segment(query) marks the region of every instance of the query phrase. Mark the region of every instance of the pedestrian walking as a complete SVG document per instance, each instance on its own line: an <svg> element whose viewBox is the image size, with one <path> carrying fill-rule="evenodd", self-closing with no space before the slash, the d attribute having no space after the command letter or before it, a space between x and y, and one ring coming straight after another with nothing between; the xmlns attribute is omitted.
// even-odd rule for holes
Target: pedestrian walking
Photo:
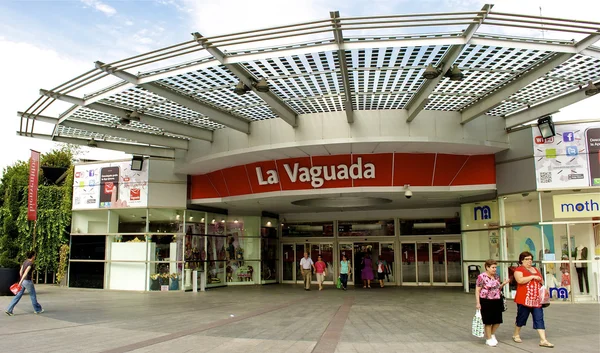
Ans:
<svg viewBox="0 0 600 353"><path fill-rule="evenodd" d="M377 275L380 286L382 289L384 286L384 282L386 274L388 270L388 266L386 261L382 259L378 259L377 264Z"/></svg>
<svg viewBox="0 0 600 353"><path fill-rule="evenodd" d="M312 271L310 270L315 269L314 264L311 258L308 257L308 253L306 252L305 252L303 257L300 261L301 272L304 280L304 288L306 291L310 291L311 281Z"/></svg>
<svg viewBox="0 0 600 353"><path fill-rule="evenodd" d="M35 314L40 314L44 312L42 306L38 303L35 289L34 285L32 281L32 274L34 270L34 264L36 256L36 251L29 251L26 255L28 259L24 261L20 269L20 280L18 284L23 288L19 291L16 295L11 302L5 312L9 316L13 316L13 310L23 295L26 289L29 293Z"/></svg>
<svg viewBox="0 0 600 353"><path fill-rule="evenodd" d="M517 283L516 295L514 300L517 305L517 313L514 331L512 338L514 342L521 343L520 332L522 327L526 325L530 313L533 318L533 328L538 332L540 339L539 347L553 348L555 346L547 340L540 293L540 289L543 284L543 278L541 274L533 265L533 255L529 252L525 251L520 254L519 259L519 265L514 273L514 277Z"/></svg>
<svg viewBox="0 0 600 353"><path fill-rule="evenodd" d="M485 344L494 347L498 344L495 334L496 331L503 322L502 313L504 308L503 301L501 297L502 288L510 281L508 279L501 283L497 271L497 261L490 259L484 262L485 271L477 277L475 294L476 300L476 307L481 313L486 340Z"/></svg>
<svg viewBox="0 0 600 353"><path fill-rule="evenodd" d="M347 286L348 278L351 273L351 269L349 261L347 259L346 255L342 255L342 259L340 263L340 278L343 290L347 290Z"/></svg>
<svg viewBox="0 0 600 353"><path fill-rule="evenodd" d="M314 265L317 281L319 286L319 290L323 290L323 284L324 280L327 275L327 269L326 271L327 264L322 260L322 256L320 255L319 254L317 261Z"/></svg>
<svg viewBox="0 0 600 353"><path fill-rule="evenodd" d="M367 253L364 257L362 263L363 261L363 267L361 272L361 276L363 281L363 288L371 288L370 283L371 285L371 282L374 278L372 265L372 261L370 256L371 255Z"/></svg>

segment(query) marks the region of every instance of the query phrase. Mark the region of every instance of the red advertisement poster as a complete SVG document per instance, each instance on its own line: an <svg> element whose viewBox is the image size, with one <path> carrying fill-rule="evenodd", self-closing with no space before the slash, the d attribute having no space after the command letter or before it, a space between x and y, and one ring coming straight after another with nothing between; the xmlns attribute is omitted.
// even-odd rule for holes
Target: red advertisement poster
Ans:
<svg viewBox="0 0 600 353"><path fill-rule="evenodd" d="M30 165L29 175L28 196L28 221L35 221L37 218L37 201L38 183L39 167L40 153L32 150L31 152Z"/></svg>

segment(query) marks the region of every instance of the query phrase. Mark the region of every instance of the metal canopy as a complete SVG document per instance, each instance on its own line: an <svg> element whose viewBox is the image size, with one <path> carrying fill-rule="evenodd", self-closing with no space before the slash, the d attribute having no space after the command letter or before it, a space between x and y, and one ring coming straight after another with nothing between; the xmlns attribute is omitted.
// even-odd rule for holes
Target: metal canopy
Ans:
<svg viewBox="0 0 600 353"><path fill-rule="evenodd" d="M353 110L406 109L409 123L424 110L460 112L463 124L490 116L506 117L506 128L517 126L586 98L584 91L588 82L600 82L600 48L593 46L600 38L600 22L582 21L494 12L490 4L480 10L468 12L393 15L362 17L344 17L333 11L328 18L304 23L210 37L195 34L193 40L110 63L97 62L95 68L48 91L42 89L40 98L21 114L19 135L35 137L35 120L56 124L52 139L87 144L91 139L108 142L102 146L120 150L141 151L140 143L162 156L172 154L164 152L173 148L186 150L183 141L194 139L213 141L213 131L227 127L249 134L252 121L281 118L294 127L302 115L345 111L349 123L354 122ZM57 100L75 104L58 117L47 117L43 112ZM429 64L439 68L440 76L426 80L422 75ZM108 78L121 80L99 91L92 91L91 87ZM446 74L452 66L457 66L464 76L462 80L451 80ZM260 91L255 84L262 79L268 80L269 92ZM245 94L233 93L240 80L247 87ZM511 31L530 33L530 37L504 34Z"/></svg>

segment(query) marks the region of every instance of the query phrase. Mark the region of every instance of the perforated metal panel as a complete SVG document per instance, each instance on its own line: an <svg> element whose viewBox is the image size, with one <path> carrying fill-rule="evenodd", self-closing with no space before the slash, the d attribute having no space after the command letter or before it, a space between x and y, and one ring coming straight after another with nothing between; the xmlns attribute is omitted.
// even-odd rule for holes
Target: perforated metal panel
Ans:
<svg viewBox="0 0 600 353"><path fill-rule="evenodd" d="M93 138L97 140L103 140L113 142L122 142L129 143L136 142L128 139L97 133L92 131L86 131L63 126L59 125L57 129L57 136L78 138L82 138L89 139Z"/></svg>
<svg viewBox="0 0 600 353"><path fill-rule="evenodd" d="M101 102L117 106L126 109L157 114L162 118L169 120L185 123L194 126L212 130L225 127L210 120L206 116L191 110L178 104L168 101L161 97L140 87L134 87L134 88L121 92L101 101Z"/></svg>
<svg viewBox="0 0 600 353"><path fill-rule="evenodd" d="M584 51L573 41L476 33L469 40L467 25L479 32L478 23L489 29L495 25L486 19L501 15L508 26L501 27L503 33L516 26L532 30L536 24L532 18L494 13L485 7L479 12L472 12L473 19L464 19L468 13L429 15L409 15L366 18L340 18L338 24L344 38L339 46L333 33L338 33L330 19L263 31L250 31L241 35L195 38L198 42L190 41L118 61L111 68L115 70L128 67L128 82L120 82L97 92L84 95L86 104L102 95L101 103L147 114L171 121L211 130L225 128L207 116L139 87L123 90L135 82L154 83L230 115L246 122L278 118L274 111L292 111L298 114L322 113L343 111L345 101L350 97L353 110L405 109L408 103L431 82L421 76L429 63L440 68L453 45L463 48L454 62L464 74L463 81L454 81L442 76L429 96L425 109L460 112L526 75L531 68L538 67L559 52L581 52L515 93L484 114L503 116L573 91L600 79L600 49L591 46ZM267 79L271 91L266 102L254 90L239 96L232 91L240 79L229 68L231 64L239 66L233 71L250 79ZM118 125L118 117L85 108L79 108L68 113L68 119L112 126ZM54 94L70 94L64 86L84 87L97 79L93 77L115 74L112 78L121 77L101 64L97 72L92 71L68 82ZM579 21L561 21L562 27L593 35L600 29L600 23L586 22L586 28ZM135 68L162 60L171 63L184 59L191 60L131 76ZM133 120L125 129L152 134L163 134L162 130ZM58 133L66 136L103 137L91 132L59 127ZM441 33L449 27L440 28L439 18L460 20L463 27L451 26L453 32ZM264 42L268 32L278 30L277 42ZM212 48L224 52L225 59L208 55ZM266 43L272 46L252 49L237 49L244 45L251 47ZM342 76L342 56L348 69L347 77ZM419 30L434 34L399 34ZM287 122L294 121L293 114L284 114ZM233 48L225 43L239 41ZM290 43L272 45L289 39Z"/></svg>

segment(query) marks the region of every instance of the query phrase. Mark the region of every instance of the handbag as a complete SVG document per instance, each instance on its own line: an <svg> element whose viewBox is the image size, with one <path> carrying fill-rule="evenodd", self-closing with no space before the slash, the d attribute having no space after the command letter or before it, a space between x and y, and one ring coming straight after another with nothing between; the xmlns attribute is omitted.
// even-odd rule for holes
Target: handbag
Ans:
<svg viewBox="0 0 600 353"><path fill-rule="evenodd" d="M19 283L16 283L10 286L10 291L15 295L16 295L22 290L22 286L19 285Z"/></svg>
<svg viewBox="0 0 600 353"><path fill-rule="evenodd" d="M341 279L342 278L338 277L336 283L337 290L338 288L339 290L342 286Z"/></svg>
<svg viewBox="0 0 600 353"><path fill-rule="evenodd" d="M502 301L503 306L503 310L502 310L503 312L507 311L508 307L507 309L507 304L506 299L503 293L502 294L501 292L500 297Z"/></svg>
<svg viewBox="0 0 600 353"><path fill-rule="evenodd" d="M539 290L540 302L543 308L550 306L550 301L549 292L546 286L542 285Z"/></svg>
<svg viewBox="0 0 600 353"><path fill-rule="evenodd" d="M476 336L476 337L480 338L484 337L484 325L482 321L482 318L480 310L477 310L474 317L473 316L472 325L472 335Z"/></svg>

